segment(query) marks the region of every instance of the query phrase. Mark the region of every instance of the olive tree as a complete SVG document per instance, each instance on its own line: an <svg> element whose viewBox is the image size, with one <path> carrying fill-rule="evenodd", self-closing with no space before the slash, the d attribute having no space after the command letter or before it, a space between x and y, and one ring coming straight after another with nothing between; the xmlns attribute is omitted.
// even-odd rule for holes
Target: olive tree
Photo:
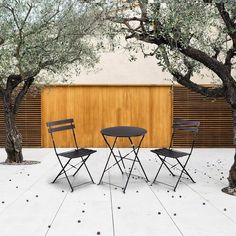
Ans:
<svg viewBox="0 0 236 236"><path fill-rule="evenodd" d="M16 126L16 118L19 107L25 95L29 90L33 83L40 82L45 82L49 79L46 72L58 72L65 71L69 65L73 64L73 68L77 68L81 66L88 67L92 67L98 60L97 51L99 48L99 37L98 30L102 28L101 21L103 13L99 5L79 0L1 0L0 5L0 98L3 102L4 115L6 130L6 143L5 147L7 154L6 162L16 162L18 163L23 161L22 150L22 136Z"/></svg>
<svg viewBox="0 0 236 236"><path fill-rule="evenodd" d="M174 80L180 84L190 89L207 97L216 98L224 98L230 106L232 110L234 137L234 143L236 147L236 73L235 69L236 47L236 4L235 0L128 0L117 1L112 10L108 14L107 18L121 26L118 31L126 33L126 39L131 39L137 47L137 41L146 55L155 56L159 65L173 75ZM213 74L220 82L216 85L209 87L205 87L193 81L194 75L201 73L204 67ZM236 153L234 157L234 162L229 172L229 186L223 190L228 193L236 195ZM153 44L153 50L146 52L143 44Z"/></svg>

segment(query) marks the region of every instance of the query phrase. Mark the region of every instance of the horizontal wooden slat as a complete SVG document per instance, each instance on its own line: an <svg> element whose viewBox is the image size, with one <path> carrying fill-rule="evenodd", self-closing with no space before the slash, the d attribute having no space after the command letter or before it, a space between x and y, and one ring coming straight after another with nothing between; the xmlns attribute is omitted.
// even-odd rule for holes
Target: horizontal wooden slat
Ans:
<svg viewBox="0 0 236 236"><path fill-rule="evenodd" d="M52 128L50 128L48 129L49 133L58 132L59 131L63 131L73 129L76 127L73 125L66 125L68 126L63 126Z"/></svg>
<svg viewBox="0 0 236 236"><path fill-rule="evenodd" d="M232 113L230 107L224 99L213 99L207 98L197 93L193 92L186 88L178 86L174 86L173 91L173 119L184 119L197 120L201 122L199 130L198 138L196 144L197 147L233 147L233 136L232 117ZM190 145L190 137L186 136L187 135L181 133L181 134L175 136L174 141L174 146L179 147L184 147Z"/></svg>
<svg viewBox="0 0 236 236"><path fill-rule="evenodd" d="M72 119L66 119L64 120L60 120L48 122L46 123L48 127L49 126L53 126L66 124L70 123L70 124L74 122L74 120Z"/></svg>
<svg viewBox="0 0 236 236"><path fill-rule="evenodd" d="M28 93L22 102L18 113L16 119L17 128L18 128L22 135L23 141L23 147L41 147L41 94L42 93L38 92L34 94L32 94ZM5 146L5 125L4 120L3 105L1 100L0 102L0 146L3 147Z"/></svg>

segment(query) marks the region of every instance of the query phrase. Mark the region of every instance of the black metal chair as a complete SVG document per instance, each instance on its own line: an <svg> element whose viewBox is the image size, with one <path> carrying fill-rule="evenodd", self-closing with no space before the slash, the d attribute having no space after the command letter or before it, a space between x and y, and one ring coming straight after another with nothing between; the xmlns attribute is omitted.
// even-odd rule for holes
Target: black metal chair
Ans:
<svg viewBox="0 0 236 236"><path fill-rule="evenodd" d="M164 148L152 150L150 151L154 153L160 158L161 164L153 181L153 183L155 183L158 175L159 174L162 167L165 166L172 176L176 176L175 175L171 170L177 166L179 166L180 174L175 186L170 187L174 187L174 191L175 191L178 185L183 174L187 175L191 180L194 184L195 182L186 169L186 166L189 160L193 150L200 123L199 121L185 120L174 120L173 125L173 131L169 148ZM190 150L189 152L185 152L173 149L172 150L172 145L174 137L176 136L179 131L182 132L186 132L190 133L191 145ZM173 165L166 160L168 158L174 159L178 162ZM179 159L179 158L183 157L187 157L185 162L181 163Z"/></svg>
<svg viewBox="0 0 236 236"><path fill-rule="evenodd" d="M95 150L88 149L82 148L78 148L78 146L76 138L74 128L75 130L74 120L72 119L64 119L66 120L61 120L49 122L47 122L48 130L51 136L55 153L57 157L62 169L61 170L56 177L52 182L53 184L57 180L60 175L65 174L65 176L70 186L71 190L71 192L73 192L73 188L71 183L66 172L75 167L76 170L73 175L74 176L76 175L83 165L85 167L87 171L92 182L93 183L94 183L93 179L86 164L86 162L90 156L92 154L96 152ZM68 131L68 130L72 132L72 136L74 140L74 143L76 148L72 150L64 152L58 153L55 140L54 133L57 132L64 131ZM74 165L70 164L70 161L77 158L80 158L80 162ZM63 164L60 158L61 157L68 158L68 159L64 165ZM66 170L67 165L71 167Z"/></svg>

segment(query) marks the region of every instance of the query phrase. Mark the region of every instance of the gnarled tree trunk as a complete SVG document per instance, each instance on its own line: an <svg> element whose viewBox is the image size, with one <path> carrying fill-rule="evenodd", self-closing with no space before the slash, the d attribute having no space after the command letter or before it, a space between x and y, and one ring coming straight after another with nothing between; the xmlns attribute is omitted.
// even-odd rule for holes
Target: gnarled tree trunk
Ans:
<svg viewBox="0 0 236 236"><path fill-rule="evenodd" d="M235 152L234 158L234 162L230 169L229 174L228 181L229 179L229 186L230 188L234 188L235 190L235 195L236 193L236 154Z"/></svg>
<svg viewBox="0 0 236 236"><path fill-rule="evenodd" d="M1 88L0 91L1 98L3 99L4 113L6 132L6 140L5 149L7 153L7 158L5 162L10 163L20 163L23 161L22 148L22 136L18 130L16 126L16 116L20 105L24 97L34 80L33 76L23 80L20 75L10 75L7 79L6 89ZM23 86L16 92L15 89L23 82ZM13 95L14 90L17 94Z"/></svg>
<svg viewBox="0 0 236 236"><path fill-rule="evenodd" d="M18 130L16 126L15 119L15 115L10 112L9 113L5 113L6 133L6 142L5 149L7 153L7 157L6 162L9 163L14 163L12 162L20 163L23 161L22 150L22 136Z"/></svg>
<svg viewBox="0 0 236 236"><path fill-rule="evenodd" d="M234 162L229 172L229 178L228 176L229 183L229 187L234 188L235 188L235 192L236 190L236 151L234 157ZM236 147L236 109L233 108L233 123L234 139L234 144Z"/></svg>

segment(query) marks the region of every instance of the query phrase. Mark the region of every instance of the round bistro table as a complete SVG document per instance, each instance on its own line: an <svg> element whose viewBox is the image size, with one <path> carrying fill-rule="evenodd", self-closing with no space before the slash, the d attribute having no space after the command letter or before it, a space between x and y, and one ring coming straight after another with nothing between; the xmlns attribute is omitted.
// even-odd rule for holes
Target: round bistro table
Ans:
<svg viewBox="0 0 236 236"><path fill-rule="evenodd" d="M118 163L121 161L123 165L123 166L125 170L124 160L128 160L132 161L132 164L129 173L127 173L128 177L126 182L124 186L123 187L115 185L114 186L122 188L124 194L125 192L132 172L135 162L138 162L141 168L147 182L149 181L142 165L138 156L139 150L145 135L147 133L146 129L138 127L128 126L117 126L113 127L105 128L100 131L106 143L110 150L110 152L106 163L101 177L99 183L99 184L104 183L102 180L105 173L107 171L116 165L118 166L122 174L126 173L126 171L122 170L121 165ZM114 153L115 146L118 139L119 138L126 138L128 139L130 143L132 148L131 152L130 152L123 156L121 154L119 150L119 156ZM137 146L135 146L132 140L133 137L140 137L140 140ZM108 166L111 156L113 156L115 160L115 164L109 167ZM114 140L112 144L110 144L107 138L108 137L114 137ZM134 153L134 158L127 158L129 154ZM112 186L114 184L108 183Z"/></svg>

